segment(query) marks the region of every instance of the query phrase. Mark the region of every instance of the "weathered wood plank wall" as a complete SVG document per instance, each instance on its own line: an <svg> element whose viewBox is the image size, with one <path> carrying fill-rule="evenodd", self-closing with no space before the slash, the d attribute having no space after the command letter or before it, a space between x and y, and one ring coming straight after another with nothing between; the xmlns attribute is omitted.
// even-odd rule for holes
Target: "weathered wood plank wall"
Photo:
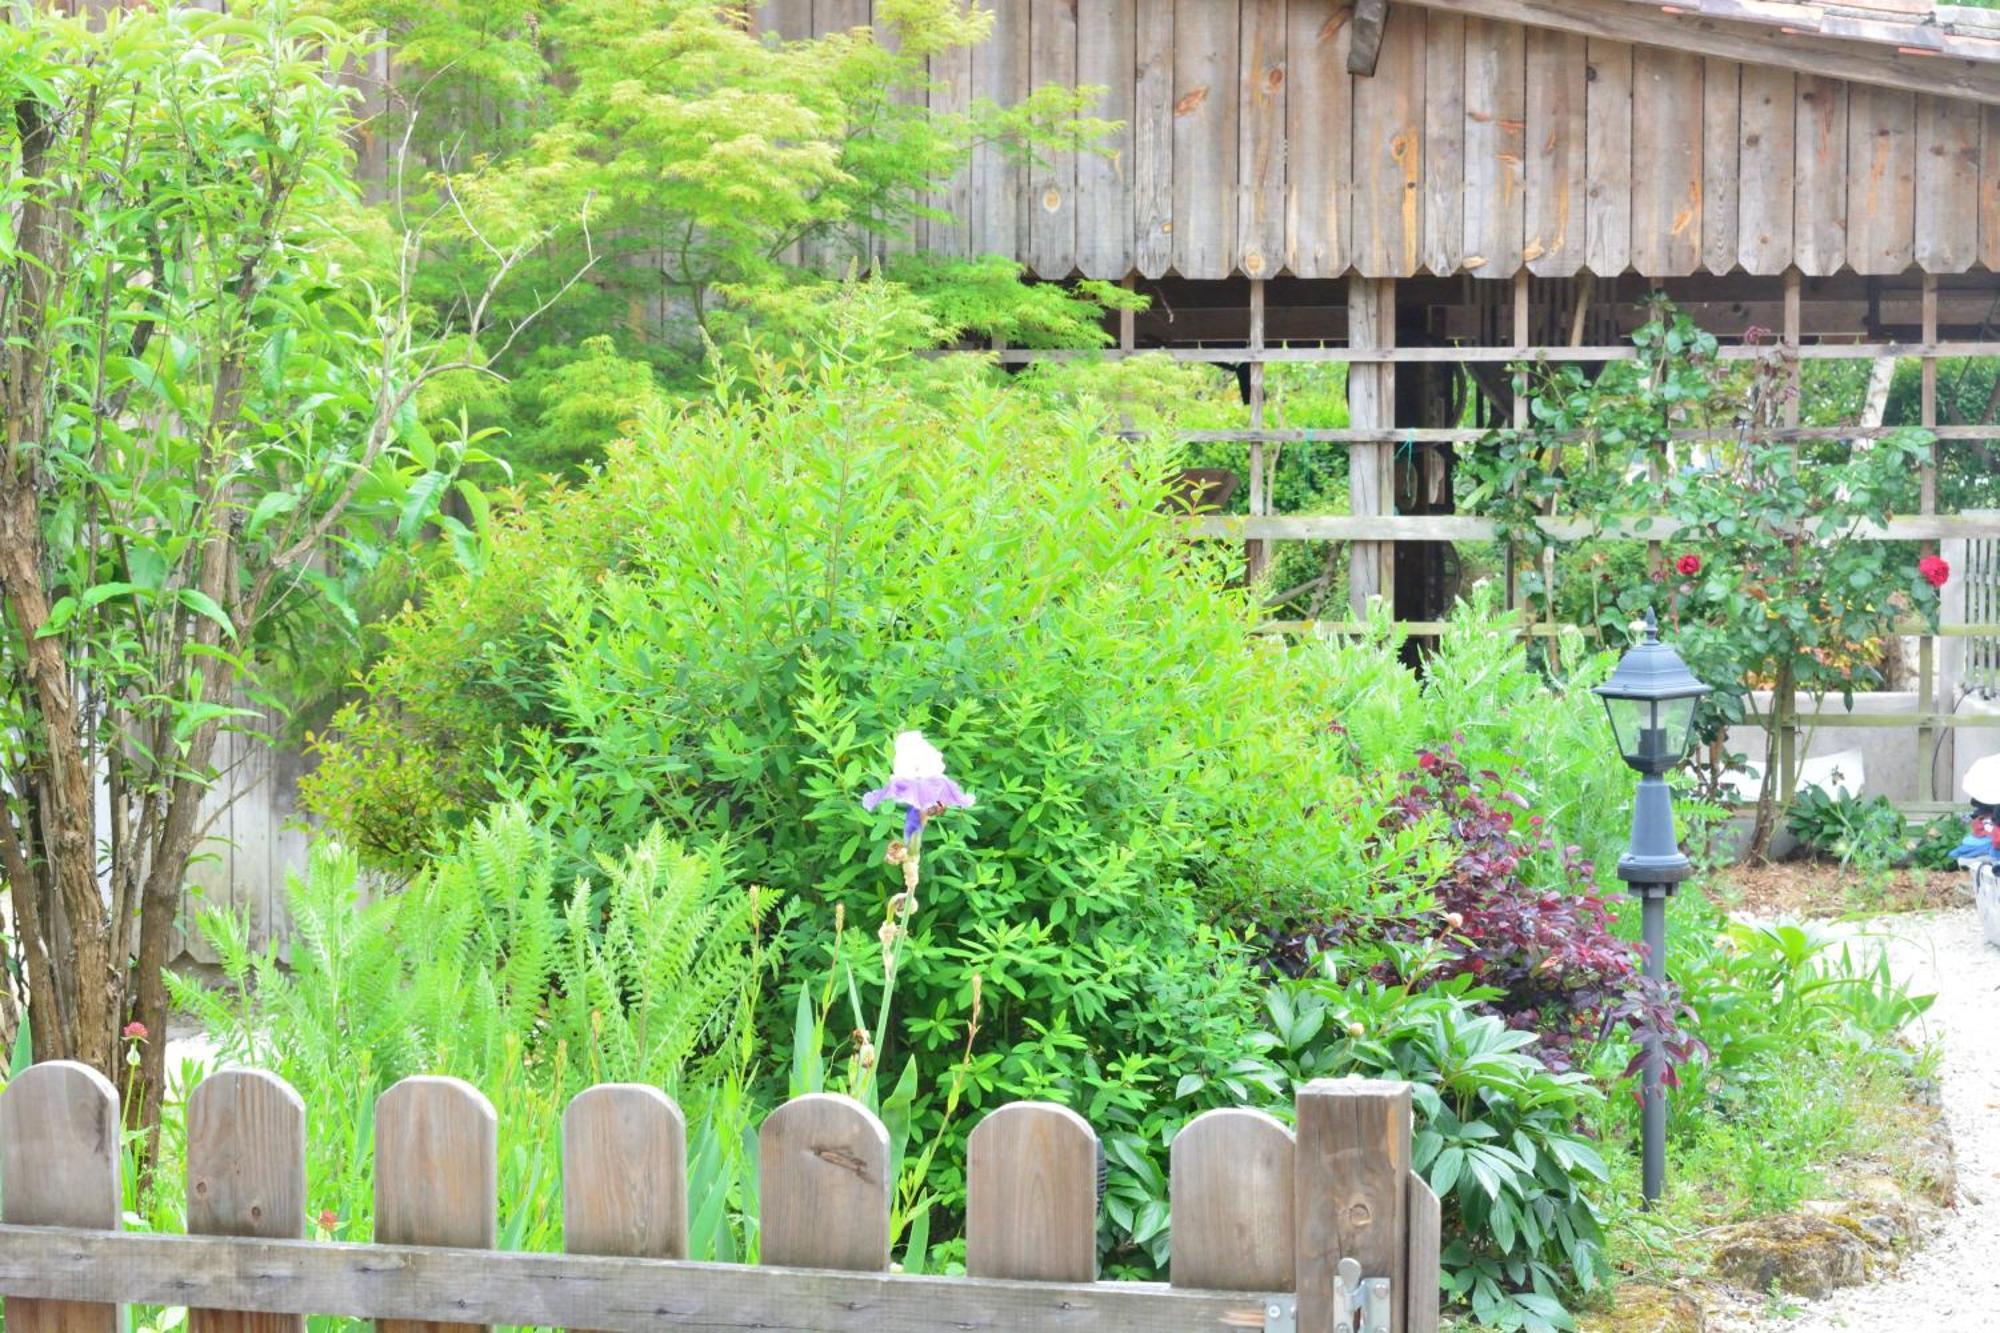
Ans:
<svg viewBox="0 0 2000 1333"><path fill-rule="evenodd" d="M961 217L922 228L927 244L948 254L1007 253L1044 277L1321 277L1467 273L1504 279L1524 265L1542 277L1635 270L1653 278L1728 271L1891 274L1915 265L1942 274L2000 262L2000 110L1963 101L1402 4L1391 7L1374 76L1347 72L1351 0L981 0L996 18L994 39L970 56L935 60L933 103L962 110L968 92L1006 102L1045 80L1107 88L1099 113L1127 124L1102 152L1023 167L996 148L981 148L961 181L942 186L935 200ZM826 0L765 0L758 13L767 30L788 36L825 31ZM846 0L841 17L865 17L870 0Z"/></svg>
<svg viewBox="0 0 2000 1333"><path fill-rule="evenodd" d="M310 838L297 805L297 785L307 763L297 750L284 742L280 719L266 714L218 737L214 762L221 779L202 805L208 836L189 872L190 888L183 894L183 916L191 924L181 934L173 955L208 965L219 961L192 923L201 911L218 908L246 918L252 948L287 940L291 934L286 876L305 871Z"/></svg>

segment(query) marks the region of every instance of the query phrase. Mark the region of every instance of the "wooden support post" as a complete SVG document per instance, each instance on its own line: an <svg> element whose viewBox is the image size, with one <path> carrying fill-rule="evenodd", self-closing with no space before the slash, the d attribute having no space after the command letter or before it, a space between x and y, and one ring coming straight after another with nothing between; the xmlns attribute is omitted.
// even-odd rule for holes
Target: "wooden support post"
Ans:
<svg viewBox="0 0 2000 1333"><path fill-rule="evenodd" d="M1917 729L1916 800L1928 803L1936 799L1935 759L1940 740L1937 728L1927 723ZM1927 716L1936 711L1936 639L1928 632L1919 636L1918 687L1917 712ZM1937 359L1928 351L1921 361L1920 409L1922 426L1929 431L1937 426ZM1938 457L1937 444L1933 436L1920 472L1920 513L1927 517L1936 514ZM1936 275L1926 272L1922 279L1922 338L1927 349L1937 344L1938 302ZM1936 541L1925 541L1920 548L1925 555L1937 553Z"/></svg>
<svg viewBox="0 0 2000 1333"><path fill-rule="evenodd" d="M1409 1333L1409 1213L1412 1131L1411 1088L1404 1082L1337 1078L1309 1082L1296 1097L1296 1170L1294 1190L1298 1333L1336 1333L1336 1273L1343 1258L1358 1262L1362 1279L1387 1278L1392 1283L1389 1333Z"/></svg>
<svg viewBox="0 0 2000 1333"><path fill-rule="evenodd" d="M219 1072L202 1081L189 1099L187 1138L187 1232L197 1234L302 1240L306 1205L304 1104L286 1082L265 1072L239 1069ZM250 1314L192 1308L187 1316L191 1333L302 1333L306 1321L298 1315Z"/></svg>
<svg viewBox="0 0 2000 1333"><path fill-rule="evenodd" d="M1266 285L1263 279L1251 279L1249 286L1249 333L1248 406L1250 430L1261 432L1265 425L1265 367L1262 357L1265 345L1266 316L1265 311ZM1265 466L1264 441L1254 438L1248 453L1249 486L1248 509L1252 516L1265 516L1269 511L1269 489ZM1264 541L1253 539L1245 542L1246 582L1253 584L1263 576L1268 566L1268 546Z"/></svg>
<svg viewBox="0 0 2000 1333"><path fill-rule="evenodd" d="M1529 291L1530 272L1523 267L1513 275L1511 296L1512 340L1516 348L1524 349L1529 346L1531 329ZM1525 600L1520 585L1519 553L1514 542L1508 541L1505 551L1505 595L1507 606L1523 610L1523 624L1531 623L1532 617L1526 614ZM1511 374L1510 426L1516 433L1524 430L1529 423L1526 371L1518 370Z"/></svg>
<svg viewBox="0 0 2000 1333"><path fill-rule="evenodd" d="M1370 278L1348 277L1349 351L1390 349L1395 345L1395 280ZM1391 514L1393 445L1387 441L1357 445L1349 453L1350 514L1357 518L1380 519ZM1388 431L1394 428L1395 381L1393 364L1352 362L1349 366L1348 395L1351 426ZM1393 544L1376 540L1355 541L1349 547L1349 597L1351 613L1359 620L1367 617L1370 600L1393 589Z"/></svg>
<svg viewBox="0 0 2000 1333"><path fill-rule="evenodd" d="M110 1082L89 1066L71 1062L48 1062L25 1070L0 1093L0 1212L0 1222L117 1231L121 1217L119 1097ZM122 1323L118 1306L9 1297L3 1303L8 1333L116 1333Z"/></svg>

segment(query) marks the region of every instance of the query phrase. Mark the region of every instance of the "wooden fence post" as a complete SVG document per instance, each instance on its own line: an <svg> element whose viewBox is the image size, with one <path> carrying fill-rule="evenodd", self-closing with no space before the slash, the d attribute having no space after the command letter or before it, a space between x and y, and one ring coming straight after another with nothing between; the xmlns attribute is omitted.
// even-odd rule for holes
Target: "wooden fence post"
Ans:
<svg viewBox="0 0 2000 1333"><path fill-rule="evenodd" d="M196 1234L282 1239L302 1239L305 1219L305 1110L297 1093L280 1078L255 1070L226 1070L210 1076L195 1089L188 1102L187 1149L187 1232ZM304 1317L194 1309L189 1311L190 1333L303 1333Z"/></svg>
<svg viewBox="0 0 2000 1333"><path fill-rule="evenodd" d="M971 1276L1046 1281L1092 1282L1096 1277L1098 1139L1089 1124L1073 1111L1054 1103L1015 1102L993 1111L974 1129L967 1144L967 1271Z"/></svg>
<svg viewBox="0 0 2000 1333"><path fill-rule="evenodd" d="M878 1272L889 1265L890 1192L894 1185L887 1132L879 1119L853 1098L832 1094L810 1094L790 1100L766 1117L760 1133L760 1181L761 1257L763 1264Z"/></svg>
<svg viewBox="0 0 2000 1333"><path fill-rule="evenodd" d="M564 1245L568 1253L681 1260L687 1257L687 1209L685 1119L678 1106L655 1087L630 1084L603 1084L582 1091L569 1104L563 1120Z"/></svg>
<svg viewBox="0 0 2000 1333"><path fill-rule="evenodd" d="M1272 1295L1292 1291L1295 1275L1293 1187L1296 1151L1292 1132L1268 1114L1246 1109L1217 1109L1196 1117L1174 1138L1171 1149L1172 1251L1169 1277L1175 1287L1251 1291Z"/></svg>
<svg viewBox="0 0 2000 1333"><path fill-rule="evenodd" d="M14 1079L0 1096L0 1218L8 1224L40 1225L118 1231L121 1204L119 1095L98 1071L79 1063L60 1061L32 1066ZM3 1304L8 1333L117 1333L121 1323L118 1306L9 1298Z"/></svg>
<svg viewBox="0 0 2000 1333"><path fill-rule="evenodd" d="M1312 1080L1296 1096L1295 1242L1298 1333L1336 1333L1337 1269L1343 1259L1358 1262L1362 1281L1386 1277L1391 1284L1389 1333L1409 1333L1409 1217L1412 1130L1411 1093L1408 1083L1358 1079Z"/></svg>
<svg viewBox="0 0 2000 1333"><path fill-rule="evenodd" d="M392 1086L377 1099L375 1138L375 1239L378 1243L492 1250L497 1236L497 1119L490 1103L478 1090L454 1078L410 1077ZM472 1333L480 1325L381 1319L379 1333Z"/></svg>

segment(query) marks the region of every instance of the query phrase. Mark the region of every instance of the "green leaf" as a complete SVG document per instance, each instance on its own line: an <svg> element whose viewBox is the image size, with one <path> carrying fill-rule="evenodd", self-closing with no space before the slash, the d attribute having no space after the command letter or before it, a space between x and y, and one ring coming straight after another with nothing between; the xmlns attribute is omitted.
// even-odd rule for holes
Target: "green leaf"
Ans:
<svg viewBox="0 0 2000 1333"><path fill-rule="evenodd" d="M415 535L434 513L440 496L449 484L449 478L443 473L434 471L423 474L410 486L401 508L396 534L399 539L407 540Z"/></svg>
<svg viewBox="0 0 2000 1333"><path fill-rule="evenodd" d="M1440 1153L1429 1177L1432 1188L1441 1198L1447 1196L1456 1184L1465 1162L1465 1150L1456 1145L1444 1148Z"/></svg>
<svg viewBox="0 0 2000 1333"><path fill-rule="evenodd" d="M63 596L50 609L49 615L37 632L36 638L44 638L59 634L64 630L73 618L78 606L77 598L71 596Z"/></svg>
<svg viewBox="0 0 2000 1333"><path fill-rule="evenodd" d="M181 588L176 591L176 600L188 609L220 626L231 639L236 638L236 630L230 618L220 605L209 595L197 589Z"/></svg>
<svg viewBox="0 0 2000 1333"><path fill-rule="evenodd" d="M95 607L115 598L146 593L151 590L134 583L124 582L115 582L96 585L85 592L81 600L81 606L86 609Z"/></svg>
<svg viewBox="0 0 2000 1333"><path fill-rule="evenodd" d="M273 517L296 510L301 500L296 492L287 490L271 492L262 497L253 508L245 527L245 536L255 538Z"/></svg>

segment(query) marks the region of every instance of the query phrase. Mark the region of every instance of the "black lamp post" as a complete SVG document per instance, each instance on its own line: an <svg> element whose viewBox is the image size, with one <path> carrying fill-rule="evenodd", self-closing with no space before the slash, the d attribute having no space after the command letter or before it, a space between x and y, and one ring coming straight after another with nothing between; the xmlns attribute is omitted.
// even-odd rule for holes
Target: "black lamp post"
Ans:
<svg viewBox="0 0 2000 1333"><path fill-rule="evenodd" d="M1595 691L1603 698L1618 747L1626 763L1641 774L1628 849L1618 862L1616 874L1643 903L1644 974L1660 983L1665 979L1666 900L1691 872L1691 865L1676 841L1670 793L1664 775L1681 762L1691 746L1696 706L1710 689L1691 673L1677 652L1659 640L1654 614L1646 612L1644 640L1626 651L1610 679ZM1661 1196L1665 1171L1664 1052L1655 1038L1646 1053L1643 1080L1643 1194L1649 1206Z"/></svg>

